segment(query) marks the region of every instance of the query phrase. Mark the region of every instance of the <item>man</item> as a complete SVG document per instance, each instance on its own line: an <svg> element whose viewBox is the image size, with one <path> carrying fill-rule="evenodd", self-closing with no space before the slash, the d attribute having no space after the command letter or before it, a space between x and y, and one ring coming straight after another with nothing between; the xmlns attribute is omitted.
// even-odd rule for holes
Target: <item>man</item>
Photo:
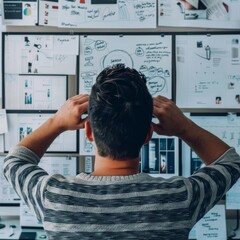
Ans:
<svg viewBox="0 0 240 240"><path fill-rule="evenodd" d="M147 89L145 77L133 69L126 68L120 64L104 70L98 76L90 95L80 95L70 98L53 117L24 139L9 153L5 160L5 176L11 182L18 193L42 222L49 239L162 239L187 239L189 232L193 226L208 210L214 206L237 180L240 175L240 158L233 149L216 137L198 126L184 116L174 103L166 98L159 96L152 99ZM151 139L152 131L166 135L176 135L191 146L207 166L201 169L189 178L175 177L168 179L150 177L145 173L138 173L139 159L139 153L142 145ZM88 140L95 142L97 150L94 172L89 175L81 173L75 177L67 178L58 174L50 176L43 170L37 166L41 158L54 139L63 131L80 129L85 127ZM152 114L159 119L159 123L151 123ZM82 115L88 110L88 117L83 119Z"/></svg>

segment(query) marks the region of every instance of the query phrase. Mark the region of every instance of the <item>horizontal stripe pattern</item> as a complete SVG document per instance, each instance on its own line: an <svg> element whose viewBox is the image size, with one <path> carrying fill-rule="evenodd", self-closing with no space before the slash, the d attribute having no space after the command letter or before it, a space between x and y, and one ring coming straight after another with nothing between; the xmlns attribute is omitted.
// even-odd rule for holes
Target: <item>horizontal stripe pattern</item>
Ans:
<svg viewBox="0 0 240 240"><path fill-rule="evenodd" d="M94 194L102 195L111 194L120 194L131 193L133 188L136 192L141 192L155 190L163 190L170 189L168 190L175 189L173 190L180 188L184 186L184 182L181 180L177 180L169 182L163 181L159 182L152 181L150 185L149 182L142 182L140 183L136 182L130 183L126 183L123 185L125 186L120 188L118 184L119 184L123 183L121 181L117 181L113 184L109 183L108 184L104 184L104 188L102 185L90 185L81 183L67 182L65 178L61 176L58 180L59 175L55 175L55 177L53 177L49 180L48 185L48 186L55 187L61 189L65 189L79 192L83 193Z"/></svg>
<svg viewBox="0 0 240 240"><path fill-rule="evenodd" d="M165 194L157 194L145 196L137 197L131 197L127 198L126 196L123 198L120 197L116 199L106 199L102 200L101 198L97 199L88 199L84 198L74 197L70 195L62 195L61 193L57 194L51 192L47 192L46 197L50 202L55 203L60 203L58 202L64 203L69 205L80 206L92 206L92 207L96 206L107 207L128 206L133 206L142 205L143 202L147 202L149 204L158 204L171 203L175 202L185 201L187 197L187 191L184 191L179 193Z"/></svg>
<svg viewBox="0 0 240 240"><path fill-rule="evenodd" d="M139 211L139 209L133 207L132 205L128 206L120 206L116 208L103 207L99 208L98 206L90 207L86 207L70 205L63 204L59 203L53 204L47 200L45 202L45 209L53 210L57 211L61 211L65 210L69 212L70 215L70 212L87 213L110 213L115 214L123 212L127 212L126 213ZM159 204L150 204L146 203L141 205L141 211L151 211L156 210L156 211L160 210L171 209L172 210L182 208L186 208L186 204L185 200L177 205L175 203Z"/></svg>
<svg viewBox="0 0 240 240"><path fill-rule="evenodd" d="M96 224L96 225L100 223L104 225L108 225L114 223L114 224L121 223L128 224L141 223L145 222L146 223L157 223L159 228L159 218L162 222L166 222L170 219L173 219L173 222L176 223L182 221L189 221L189 215L188 208L183 209L179 213L178 209L170 211L166 210L158 211L154 210L150 211L142 211L141 207L138 211L130 212L123 212L114 213L110 212L106 213L90 213L82 212L84 213L76 212L72 212L69 215L69 211L59 211L56 217L56 211L47 209L45 213L46 217L45 216L45 221L55 223L56 220L58 221L56 223L67 224L70 222L73 224ZM60 218L56 218L60 216Z"/></svg>
<svg viewBox="0 0 240 240"><path fill-rule="evenodd" d="M45 222L44 225L45 225L45 229L50 231L54 231L56 230L64 232L95 232L93 231L100 232L119 232L119 233L127 231L138 231L142 232L150 230L159 230L159 223L142 223L140 222L132 224L114 224L116 223L108 224L100 224L102 223L94 224L63 224L59 223ZM180 221L182 222L178 222L174 223L174 230L175 229L182 229L183 226L187 226L188 225L188 221ZM172 230L173 226L172 222L168 221L164 221L166 222L162 222L162 227L166 230Z"/></svg>
<svg viewBox="0 0 240 240"><path fill-rule="evenodd" d="M213 164L201 169L189 178L175 177L167 179L150 177L146 174L139 174L131 176L113 177L95 177L82 173L75 177L66 178L58 174L50 176L42 169L37 166L39 158L27 148L17 147L6 157L4 173L6 177L12 184L21 197L36 214L39 220L41 220L48 235L49 239L153 239L177 239L188 239L188 234L192 227L210 208L216 204L240 176L240 159L234 149L230 149Z"/></svg>
<svg viewBox="0 0 240 240"><path fill-rule="evenodd" d="M148 239L155 240L172 240L170 239L179 240L187 240L186 235L187 237L188 231L185 229L177 229L173 231L171 230L166 230L162 231L158 230L152 230L138 231L140 230L135 231L115 232L87 232L75 233L73 234L69 232L59 232L59 233L48 231L48 233L49 239L62 240L116 240L150 240Z"/></svg>

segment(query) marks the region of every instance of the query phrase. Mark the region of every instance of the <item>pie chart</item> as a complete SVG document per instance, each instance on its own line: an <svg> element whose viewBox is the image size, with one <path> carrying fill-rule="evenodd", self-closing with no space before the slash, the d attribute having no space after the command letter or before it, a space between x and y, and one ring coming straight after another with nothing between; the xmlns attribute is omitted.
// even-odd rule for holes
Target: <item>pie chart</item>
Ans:
<svg viewBox="0 0 240 240"><path fill-rule="evenodd" d="M32 13L30 8L25 8L23 11L24 15L26 16L30 16L31 14Z"/></svg>

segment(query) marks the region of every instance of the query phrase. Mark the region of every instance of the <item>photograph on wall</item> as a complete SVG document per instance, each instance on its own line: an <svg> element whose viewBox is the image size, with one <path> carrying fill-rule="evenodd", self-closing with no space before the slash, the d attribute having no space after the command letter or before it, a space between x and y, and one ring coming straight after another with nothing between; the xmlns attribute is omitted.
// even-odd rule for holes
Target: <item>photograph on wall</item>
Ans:
<svg viewBox="0 0 240 240"><path fill-rule="evenodd" d="M200 108L205 109L209 108L216 109L239 109L240 105L240 35L236 34L209 34L201 35L197 34L193 35L176 35L176 102L179 107L184 108Z"/></svg>
<svg viewBox="0 0 240 240"><path fill-rule="evenodd" d="M161 136L154 132L153 133L152 138L148 143L143 145L141 152L141 162L140 171L147 173L153 176L160 176L166 178L179 175L179 138L172 136ZM152 121L156 123L158 120L154 118Z"/></svg>
<svg viewBox="0 0 240 240"><path fill-rule="evenodd" d="M146 144L142 147L141 160L141 172L149 173L150 175L157 176L168 177L172 176L176 176L179 174L178 169L178 139L174 137L155 136L148 142L150 143Z"/></svg>
<svg viewBox="0 0 240 240"><path fill-rule="evenodd" d="M161 95L171 98L172 96L172 35L144 35L138 36L122 35L89 35L87 36L80 36L80 73L79 80L80 92L89 94L92 86L95 82L97 76L104 68L120 63L124 63L127 67L134 68L142 73L146 76L147 86L152 96Z"/></svg>
<svg viewBox="0 0 240 240"><path fill-rule="evenodd" d="M220 28L235 29L240 27L240 13L239 15L240 7L240 0L177 0L158 0L158 25L161 26L191 27L210 28Z"/></svg>

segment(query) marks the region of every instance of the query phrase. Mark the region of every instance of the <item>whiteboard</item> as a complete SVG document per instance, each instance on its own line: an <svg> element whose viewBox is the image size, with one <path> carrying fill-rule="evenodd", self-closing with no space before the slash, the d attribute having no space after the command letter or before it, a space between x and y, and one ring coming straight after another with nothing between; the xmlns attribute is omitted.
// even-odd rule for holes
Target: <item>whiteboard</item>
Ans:
<svg viewBox="0 0 240 240"><path fill-rule="evenodd" d="M80 82L80 93L90 93L91 88L94 83L97 76L105 67L120 63L124 63L129 67L142 72L147 78L147 86L150 92L153 96L160 95L170 98L172 97L172 35L162 35L157 35L98 35L80 36L80 74L79 78Z"/></svg>

